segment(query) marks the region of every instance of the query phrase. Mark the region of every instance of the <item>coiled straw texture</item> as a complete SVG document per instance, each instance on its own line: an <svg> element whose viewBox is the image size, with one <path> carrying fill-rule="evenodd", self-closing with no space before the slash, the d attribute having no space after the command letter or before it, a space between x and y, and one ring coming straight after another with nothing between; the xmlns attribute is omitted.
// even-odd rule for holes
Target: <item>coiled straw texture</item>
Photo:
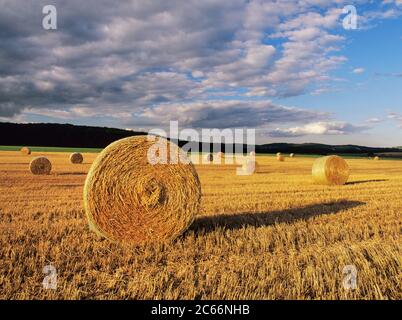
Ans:
<svg viewBox="0 0 402 320"><path fill-rule="evenodd" d="M42 157L37 157L31 160L30 165L30 170L32 174L37 175L46 175L50 174L52 167L51 163L46 157L40 156Z"/></svg>
<svg viewBox="0 0 402 320"><path fill-rule="evenodd" d="M101 152L91 167L86 180L84 190L84 206L91 229L110 240L139 245L172 240L184 232L192 222L200 207L201 188L198 176L192 163L164 164L159 163L153 164L149 163L147 155L149 148L156 143L152 141L147 141L146 135L127 138L114 142ZM161 138L155 138L167 144L167 160L171 161L178 154L184 159L188 160L187 155L176 145Z"/></svg>
<svg viewBox="0 0 402 320"><path fill-rule="evenodd" d="M79 153L75 152L77 153L72 153L70 156L70 162L73 164L81 164L83 161L83 157L81 153Z"/></svg>

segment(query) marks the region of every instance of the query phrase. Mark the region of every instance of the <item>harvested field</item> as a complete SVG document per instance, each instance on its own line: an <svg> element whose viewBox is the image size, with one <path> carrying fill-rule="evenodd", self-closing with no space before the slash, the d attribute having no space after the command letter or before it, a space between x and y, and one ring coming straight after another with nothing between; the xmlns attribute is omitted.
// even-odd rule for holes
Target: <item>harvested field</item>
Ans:
<svg viewBox="0 0 402 320"><path fill-rule="evenodd" d="M196 165L202 187L201 212L187 232L172 243L145 247L137 247L112 243L99 237L89 230L83 208L83 187L87 172L96 154L84 153L84 164L70 165L68 153L33 152L29 157L18 152L2 151L0 157L0 298L9 299L194 299L402 299L402 245L400 236L402 223L402 162L391 160L377 162L367 159L347 159L352 174L345 186L323 186L313 184L310 170L315 159L299 156L284 162L278 162L275 156L257 156L259 173L249 176L236 176L236 165ZM28 171L31 158L45 155L52 163L51 175L34 176ZM357 287L354 291L343 288L343 267L353 264L357 270ZM43 288L43 267L53 265L57 271L57 286L55 290Z"/></svg>

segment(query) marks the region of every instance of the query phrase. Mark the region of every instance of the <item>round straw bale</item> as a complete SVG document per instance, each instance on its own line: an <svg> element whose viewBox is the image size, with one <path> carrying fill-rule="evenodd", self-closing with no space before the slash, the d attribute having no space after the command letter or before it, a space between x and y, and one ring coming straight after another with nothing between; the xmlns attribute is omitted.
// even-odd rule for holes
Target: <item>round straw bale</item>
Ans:
<svg viewBox="0 0 402 320"><path fill-rule="evenodd" d="M258 172L259 166L257 162L258 161L252 160L246 160L246 162L242 165L242 169L243 173L250 175Z"/></svg>
<svg viewBox="0 0 402 320"><path fill-rule="evenodd" d="M222 152L218 152L216 156L217 156L218 159L223 159L224 157L224 153Z"/></svg>
<svg viewBox="0 0 402 320"><path fill-rule="evenodd" d="M380 157L379 156L375 156L374 159L375 161L379 161L380 159Z"/></svg>
<svg viewBox="0 0 402 320"><path fill-rule="evenodd" d="M73 164L81 164L83 161L83 157L81 153L75 152L70 155L70 162Z"/></svg>
<svg viewBox="0 0 402 320"><path fill-rule="evenodd" d="M30 155L31 153L31 152L30 148L26 147L24 147L20 149L20 152L25 155Z"/></svg>
<svg viewBox="0 0 402 320"><path fill-rule="evenodd" d="M279 155L278 157L277 155L277 160L281 162L284 162L285 161L285 157L283 155Z"/></svg>
<svg viewBox="0 0 402 320"><path fill-rule="evenodd" d="M213 160L213 154L209 153L210 154L206 154L204 157L204 160L207 162L212 162Z"/></svg>
<svg viewBox="0 0 402 320"><path fill-rule="evenodd" d="M290 158L294 158L295 156L294 152L293 154L292 152L290 155Z"/></svg>
<svg viewBox="0 0 402 320"><path fill-rule="evenodd" d="M347 181L349 177L349 168L347 162L339 156L333 156L329 156L323 157L316 159L313 165L312 169L312 173L313 179L316 183L328 185L344 185Z"/></svg>
<svg viewBox="0 0 402 320"><path fill-rule="evenodd" d="M255 157L256 156L256 152L255 151L251 151L250 154L251 157Z"/></svg>
<svg viewBox="0 0 402 320"><path fill-rule="evenodd" d="M46 175L50 174L52 167L51 163L46 157L40 156L41 157L37 157L31 160L30 165L30 170L32 174L37 175Z"/></svg>
<svg viewBox="0 0 402 320"><path fill-rule="evenodd" d="M281 156L281 152L279 152L275 155L278 157Z"/></svg>
<svg viewBox="0 0 402 320"><path fill-rule="evenodd" d="M162 138L157 138L167 146L166 157L167 162L153 164L148 161L148 150L157 143L148 140L146 135L127 138L114 142L101 152L92 165L87 176L84 188L84 206L90 228L100 235L112 241L117 241L139 245L150 243L163 242L172 240L184 232L192 222L200 207L201 187L196 170L183 151L177 145ZM174 161L172 152L184 160L174 164L169 163Z"/></svg>

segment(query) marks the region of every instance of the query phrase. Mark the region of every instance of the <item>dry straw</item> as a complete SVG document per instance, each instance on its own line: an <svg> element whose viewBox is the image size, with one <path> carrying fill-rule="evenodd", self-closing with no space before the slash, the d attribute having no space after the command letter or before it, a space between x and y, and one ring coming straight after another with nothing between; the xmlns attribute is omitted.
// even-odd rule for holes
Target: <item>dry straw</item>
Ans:
<svg viewBox="0 0 402 320"><path fill-rule="evenodd" d="M31 154L31 150L27 147L24 147L20 149L20 152L25 155L29 155Z"/></svg>
<svg viewBox="0 0 402 320"><path fill-rule="evenodd" d="M339 156L327 156L316 159L313 165L312 170L312 174L314 182L319 184L332 185L344 185L347 181L349 177L349 168L347 162Z"/></svg>
<svg viewBox="0 0 402 320"><path fill-rule="evenodd" d="M250 154L251 157L255 157L256 156L256 152L255 151L251 151Z"/></svg>
<svg viewBox="0 0 402 320"><path fill-rule="evenodd" d="M290 158L294 158L295 156L294 152L293 154L292 152L290 155Z"/></svg>
<svg viewBox="0 0 402 320"><path fill-rule="evenodd" d="M379 161L380 159L380 157L379 156L375 156L374 159L375 161Z"/></svg>
<svg viewBox="0 0 402 320"><path fill-rule="evenodd" d="M281 162L285 161L285 157L283 155L279 155L278 157L277 155L277 160Z"/></svg>
<svg viewBox="0 0 402 320"><path fill-rule="evenodd" d="M222 152L218 152L216 156L217 156L217 159L223 159L224 157L224 153Z"/></svg>
<svg viewBox="0 0 402 320"><path fill-rule="evenodd" d="M40 156L42 157L37 157L31 160L30 165L30 170L32 174L37 175L46 175L50 174L52 167L51 163L46 157Z"/></svg>
<svg viewBox="0 0 402 320"><path fill-rule="evenodd" d="M185 153L176 145L161 138L156 138L167 146L167 164L158 163L154 164L148 163L147 151L155 147L155 142L147 140L147 136L136 136L127 138L114 142L100 153L90 168L84 187L84 207L91 229L108 239L138 245L172 240L184 232L192 222L200 207L201 188L197 172ZM178 153L187 163L169 164L171 159L177 158Z"/></svg>
<svg viewBox="0 0 402 320"><path fill-rule="evenodd" d="M81 153L79 153L75 152L77 153L72 153L70 156L70 162L73 164L81 164L83 161L83 157Z"/></svg>
<svg viewBox="0 0 402 320"><path fill-rule="evenodd" d="M281 155L281 152L279 152L275 155L278 157L282 156Z"/></svg>

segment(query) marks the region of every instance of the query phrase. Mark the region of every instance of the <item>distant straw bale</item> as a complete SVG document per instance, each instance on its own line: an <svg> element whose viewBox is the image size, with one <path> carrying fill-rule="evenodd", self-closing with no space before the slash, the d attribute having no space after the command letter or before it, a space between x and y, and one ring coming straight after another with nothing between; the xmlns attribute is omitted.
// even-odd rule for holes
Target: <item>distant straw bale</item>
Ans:
<svg viewBox="0 0 402 320"><path fill-rule="evenodd" d="M277 155L277 160L281 162L285 161L285 157L283 155L279 155L278 157Z"/></svg>
<svg viewBox="0 0 402 320"><path fill-rule="evenodd" d="M254 173L258 173L259 169L259 167L258 162L252 159L250 160L246 160L246 161L242 166L242 173L248 175L250 175Z"/></svg>
<svg viewBox="0 0 402 320"><path fill-rule="evenodd" d="M31 153L31 152L30 148L26 147L24 147L20 149L20 152L25 155L30 155Z"/></svg>
<svg viewBox="0 0 402 320"><path fill-rule="evenodd" d="M37 157L31 160L30 165L29 165L31 173L35 175L46 175L50 174L52 167L51 163L46 157L40 156L41 157Z"/></svg>
<svg viewBox="0 0 402 320"><path fill-rule="evenodd" d="M345 160L338 156L327 156L316 159L313 165L312 170L312 174L314 182L319 184L332 185L344 185L347 181L349 177L349 166Z"/></svg>
<svg viewBox="0 0 402 320"><path fill-rule="evenodd" d="M70 155L70 162L73 164L81 164L83 161L83 155L81 153L75 152Z"/></svg>
<svg viewBox="0 0 402 320"><path fill-rule="evenodd" d="M213 154L209 153L205 155L204 158L205 162L212 162L213 160Z"/></svg>

